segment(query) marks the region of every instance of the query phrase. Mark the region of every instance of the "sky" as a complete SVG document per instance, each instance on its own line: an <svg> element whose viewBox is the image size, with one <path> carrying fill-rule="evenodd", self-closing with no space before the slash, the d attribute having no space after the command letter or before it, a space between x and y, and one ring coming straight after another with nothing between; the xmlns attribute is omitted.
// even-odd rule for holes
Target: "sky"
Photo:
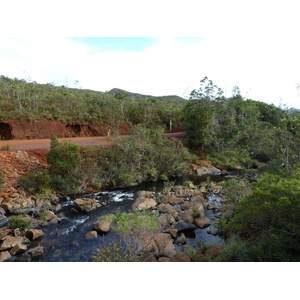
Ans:
<svg viewBox="0 0 300 300"><path fill-rule="evenodd" d="M296 38L271 36L246 36L239 35L230 37L224 36L210 37L81 37L40 36L28 37L0 37L0 75L27 79L42 83L49 83L105 92L113 88L120 88L128 91L156 96L171 95L176 95L187 98L192 90L199 88L201 79L206 76L222 89L227 97L231 97L233 86L238 85L243 97L274 104L278 106L285 105L289 107L300 108L300 98L297 86L300 82L300 45Z"/></svg>

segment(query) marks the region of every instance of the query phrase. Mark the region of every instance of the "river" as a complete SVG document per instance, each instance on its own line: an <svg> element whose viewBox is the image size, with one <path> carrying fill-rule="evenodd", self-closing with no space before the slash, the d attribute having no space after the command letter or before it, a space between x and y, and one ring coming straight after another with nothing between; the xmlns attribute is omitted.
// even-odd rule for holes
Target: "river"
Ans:
<svg viewBox="0 0 300 300"><path fill-rule="evenodd" d="M137 193L142 190L155 191L157 192L162 190L164 186L164 182L158 182L154 183L146 183L132 187L110 191L99 192L94 194L81 195L82 198L87 197L91 197L100 203L106 202L107 204L100 207L88 213L83 214L72 212L71 207L74 199L69 199L62 203L61 218L61 222L57 225L52 225L42 228L46 235L40 240L31 243L30 248L40 245L44 250L43 256L36 261L43 262L84 262L93 261L92 256L98 248L118 238L118 236L112 231L102 235L98 233L98 237L90 240L85 239L85 234L93 229L94 225L100 220L102 216L109 214L113 214L118 211L130 212L133 202L137 197ZM197 246L197 241L204 241L208 245L222 245L222 241L221 237L207 233L207 229L198 229L187 235L187 244ZM220 213L213 210L206 210L206 216L210 219L211 223L215 221ZM221 198L215 194L207 194L208 201L214 204L220 205ZM234 174L230 174L226 176L210 176L210 179L217 182L231 178ZM193 177L194 184L199 184L207 180L207 176ZM182 246L176 246L180 251ZM176 182L180 185L180 180ZM212 224L211 229L215 229ZM15 259L12 257L11 262Z"/></svg>

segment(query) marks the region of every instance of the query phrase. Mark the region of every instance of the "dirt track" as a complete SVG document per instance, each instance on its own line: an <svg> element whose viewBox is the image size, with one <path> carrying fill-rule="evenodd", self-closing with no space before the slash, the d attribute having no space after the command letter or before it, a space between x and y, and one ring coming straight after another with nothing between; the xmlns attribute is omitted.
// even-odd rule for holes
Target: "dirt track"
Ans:
<svg viewBox="0 0 300 300"><path fill-rule="evenodd" d="M50 149L50 139L36 139L32 140L0 140L0 149L8 145L10 150L25 150L46 149ZM60 138L59 141L64 141L64 140L83 146L97 145L104 146L109 144L115 139L101 136L99 137L92 137L70 138ZM168 133L163 136L170 137L179 137L179 138L183 136L183 132L179 132L175 133ZM128 135L122 135L121 138L128 137Z"/></svg>

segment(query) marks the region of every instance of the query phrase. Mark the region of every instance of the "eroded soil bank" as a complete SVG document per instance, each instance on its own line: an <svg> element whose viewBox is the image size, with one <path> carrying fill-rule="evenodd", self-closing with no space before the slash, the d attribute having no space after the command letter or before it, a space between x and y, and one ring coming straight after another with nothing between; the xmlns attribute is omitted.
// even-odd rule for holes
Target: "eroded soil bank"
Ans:
<svg viewBox="0 0 300 300"><path fill-rule="evenodd" d="M113 131L117 130L119 134L124 135L128 134L129 126L125 124L119 125L121 126L93 123L81 123L73 124L56 121L37 121L31 122L28 120L8 120L4 121L0 121L0 138L5 140L18 139L38 139L51 138L53 135L59 138L80 137L105 136L109 135Z"/></svg>

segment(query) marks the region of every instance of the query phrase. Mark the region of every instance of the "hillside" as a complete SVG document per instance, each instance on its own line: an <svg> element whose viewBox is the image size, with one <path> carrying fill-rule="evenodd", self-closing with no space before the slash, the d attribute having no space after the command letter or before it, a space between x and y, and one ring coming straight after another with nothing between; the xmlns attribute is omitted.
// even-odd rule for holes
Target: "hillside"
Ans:
<svg viewBox="0 0 300 300"><path fill-rule="evenodd" d="M123 93L127 94L127 97L133 99L146 99L153 98L161 100L168 100L181 101L185 101L185 99L181 97L175 95L161 96L157 96L147 95L136 93L129 92L118 88L114 88L107 93L115 97L118 93Z"/></svg>
<svg viewBox="0 0 300 300"><path fill-rule="evenodd" d="M127 92L128 95L119 97L118 92L123 91L119 89L114 89L109 92L101 92L92 90L68 88L64 86L56 86L52 84L39 84L34 81L28 81L16 78L12 79L1 75L0 80L0 121L18 120L34 122L39 121L56 121L68 124L81 124L81 123L110 125L114 128L119 128L121 124L126 124L129 126L140 124L150 127L153 126L168 126L171 120L174 126L179 126L182 122L182 110L186 102L185 100L177 96L165 96L156 98L157 100L150 96ZM147 101L150 97L151 101Z"/></svg>

